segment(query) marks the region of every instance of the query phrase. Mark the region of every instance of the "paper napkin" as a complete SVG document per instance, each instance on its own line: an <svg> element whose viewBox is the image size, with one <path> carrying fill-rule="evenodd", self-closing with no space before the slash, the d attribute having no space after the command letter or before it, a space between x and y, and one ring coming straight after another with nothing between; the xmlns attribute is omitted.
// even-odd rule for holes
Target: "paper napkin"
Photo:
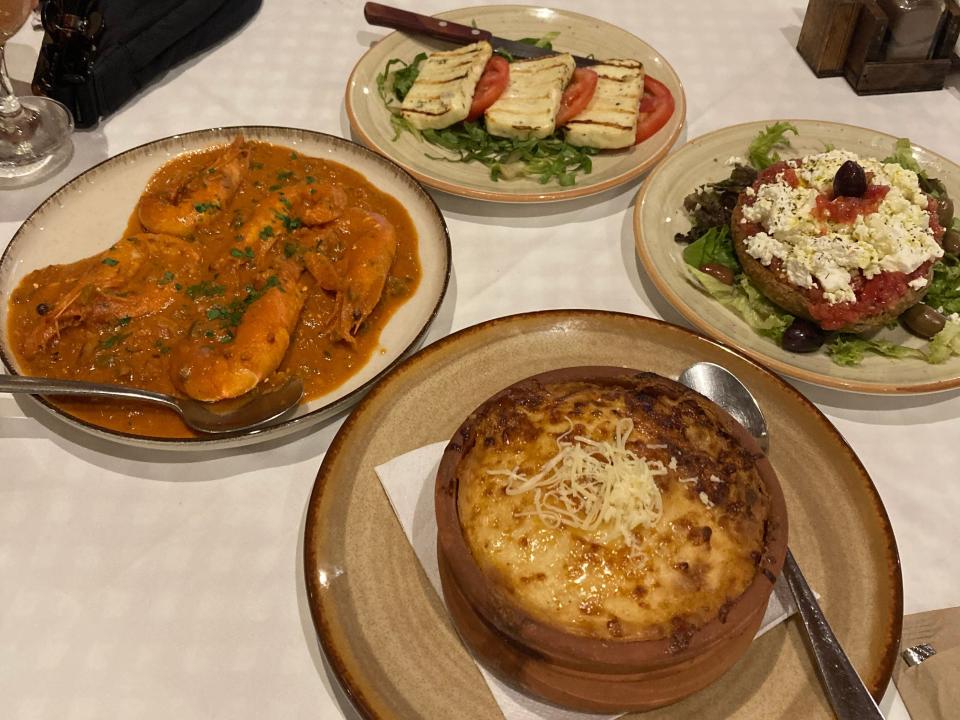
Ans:
<svg viewBox="0 0 960 720"><path fill-rule="evenodd" d="M411 451L375 468L377 474L409 541L435 591L442 596L437 556L437 528L434 510L434 489L436 474L447 441L442 441ZM478 666L506 720L595 720L619 717L618 715L596 715L560 709L555 706L539 702L507 686L479 665ZM759 631L758 637L790 616L796 610L789 590L781 577L775 586Z"/></svg>

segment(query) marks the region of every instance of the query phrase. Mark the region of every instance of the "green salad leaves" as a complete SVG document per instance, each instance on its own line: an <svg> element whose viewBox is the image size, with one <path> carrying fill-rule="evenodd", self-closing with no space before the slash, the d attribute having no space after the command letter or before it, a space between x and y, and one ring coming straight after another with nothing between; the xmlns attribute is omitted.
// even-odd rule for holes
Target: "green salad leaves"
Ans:
<svg viewBox="0 0 960 720"><path fill-rule="evenodd" d="M795 318L766 299L745 275L734 250L729 227L732 208L740 191L756 177L746 165L737 165L727 180L697 187L683 202L693 226L689 233L677 233L676 241L689 243L682 253L691 278L706 293L741 317L755 332L780 344L784 333ZM960 355L960 320L951 315L960 312L960 258L947 254L933 265L933 277L924 301L948 316L944 329L920 348L879 339L841 333L831 334L823 348L832 361L841 366L857 366L870 354L898 359L907 358L923 360L932 364L942 363L954 355ZM797 134L796 128L788 122L777 122L761 131L748 148L749 164L757 170L763 170L780 160L779 150L789 147L787 133ZM897 141L892 154L881 162L896 163L918 174L921 190L938 199L947 198L947 190L940 181L927 175L914 156L910 141L904 138ZM732 286L701 270L708 265L722 265L734 271L734 281ZM950 227L960 232L960 218L954 217Z"/></svg>
<svg viewBox="0 0 960 720"><path fill-rule="evenodd" d="M748 159L752 166L758 170L763 170L781 160L777 149L786 149L791 147L785 134L789 133L798 134L796 127L790 123L781 121L763 129L751 143L748 149Z"/></svg>

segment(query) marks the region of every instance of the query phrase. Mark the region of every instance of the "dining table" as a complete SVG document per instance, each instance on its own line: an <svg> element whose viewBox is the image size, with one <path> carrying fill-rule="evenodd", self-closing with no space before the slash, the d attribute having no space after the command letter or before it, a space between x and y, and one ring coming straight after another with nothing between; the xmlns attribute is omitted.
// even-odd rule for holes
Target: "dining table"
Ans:
<svg viewBox="0 0 960 720"><path fill-rule="evenodd" d="M291 436L229 450L189 452L127 446L82 432L56 418L29 397L0 394L0 716L13 720L110 718L357 718L318 643L308 604L302 561L306 512L317 471L346 414ZM0 248L4 248L33 210L61 185L105 159L158 138L218 126L267 125L301 128L352 138L344 97L348 77L361 55L391 31L367 24L357 0L268 0L240 31L166 73L95 128L75 131L71 159L50 178L0 190ZM960 164L960 74L949 75L944 90L858 97L843 77L817 78L795 49L807 4L801 0L649 0L645 2L550 0L551 7L592 15L641 37L667 59L682 80L687 102L685 127L675 146L719 128L750 121L801 118L847 123L905 137ZM636 256L632 217L641 177L599 194L555 203L498 204L430 190L450 229L453 269L446 295L424 341L428 345L466 327L498 317L545 309L595 309L652 317L691 327L652 286ZM869 472L889 516L899 549L905 614L960 605L960 390L914 395L859 394L785 378L832 422ZM7 44L7 61L17 91L27 93L43 34L28 22ZM394 4L425 14L458 8L449 0L394 0ZM879 707L888 719L910 717L892 682Z"/></svg>

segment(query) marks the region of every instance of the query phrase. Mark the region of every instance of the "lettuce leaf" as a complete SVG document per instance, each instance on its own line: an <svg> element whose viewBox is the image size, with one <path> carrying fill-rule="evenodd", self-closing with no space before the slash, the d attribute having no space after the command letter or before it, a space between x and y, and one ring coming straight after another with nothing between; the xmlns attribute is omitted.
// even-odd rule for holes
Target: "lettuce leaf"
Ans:
<svg viewBox="0 0 960 720"><path fill-rule="evenodd" d="M939 200L948 196L946 189L942 182L935 178L931 178L920 165L914 156L912 150L912 144L908 138L901 138L896 141L893 154L881 160L881 162L899 164L904 168L917 173L920 187L923 192Z"/></svg>
<svg viewBox="0 0 960 720"><path fill-rule="evenodd" d="M934 308L940 309L947 314L960 313L960 260L946 256L942 260L935 263L933 267L933 278L926 296L924 302Z"/></svg>
<svg viewBox="0 0 960 720"><path fill-rule="evenodd" d="M682 253L684 261L689 265L697 269L709 264L720 264L732 269L736 273L740 272L741 267L734 250L729 228L725 226L716 226L711 228L698 239L686 247Z"/></svg>
<svg viewBox="0 0 960 720"><path fill-rule="evenodd" d="M759 170L763 170L779 161L780 157L776 150L790 147L789 142L786 138L786 133L791 132L798 136L797 128L790 123L781 121L763 129L751 143L748 149L748 158L752 166Z"/></svg>
<svg viewBox="0 0 960 720"><path fill-rule="evenodd" d="M836 364L846 366L855 366L860 364L867 353L871 353L893 358L908 358L927 359L925 353L921 350L881 340L862 338L854 335L840 334L825 345L826 352Z"/></svg>
<svg viewBox="0 0 960 720"><path fill-rule="evenodd" d="M927 349L926 360L932 364L938 364L944 362L953 355L960 355L960 317L952 314L947 320L945 327L931 339Z"/></svg>
<svg viewBox="0 0 960 720"><path fill-rule="evenodd" d="M733 286L728 286L712 276L692 267L687 268L698 284L712 297L736 313L757 333L771 339L780 344L783 334L794 318L771 303L752 285L745 275L740 274Z"/></svg>

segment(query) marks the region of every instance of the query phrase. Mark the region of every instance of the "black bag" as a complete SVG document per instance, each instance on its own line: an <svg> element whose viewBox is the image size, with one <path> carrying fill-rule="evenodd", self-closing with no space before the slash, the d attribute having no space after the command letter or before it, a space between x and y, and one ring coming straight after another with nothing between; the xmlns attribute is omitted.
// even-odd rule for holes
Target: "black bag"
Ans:
<svg viewBox="0 0 960 720"><path fill-rule="evenodd" d="M34 91L60 101L70 109L78 128L95 126L99 119L113 113L145 86L179 63L208 48L240 28L260 8L261 0L45 0L42 12L45 34L33 82Z"/></svg>

